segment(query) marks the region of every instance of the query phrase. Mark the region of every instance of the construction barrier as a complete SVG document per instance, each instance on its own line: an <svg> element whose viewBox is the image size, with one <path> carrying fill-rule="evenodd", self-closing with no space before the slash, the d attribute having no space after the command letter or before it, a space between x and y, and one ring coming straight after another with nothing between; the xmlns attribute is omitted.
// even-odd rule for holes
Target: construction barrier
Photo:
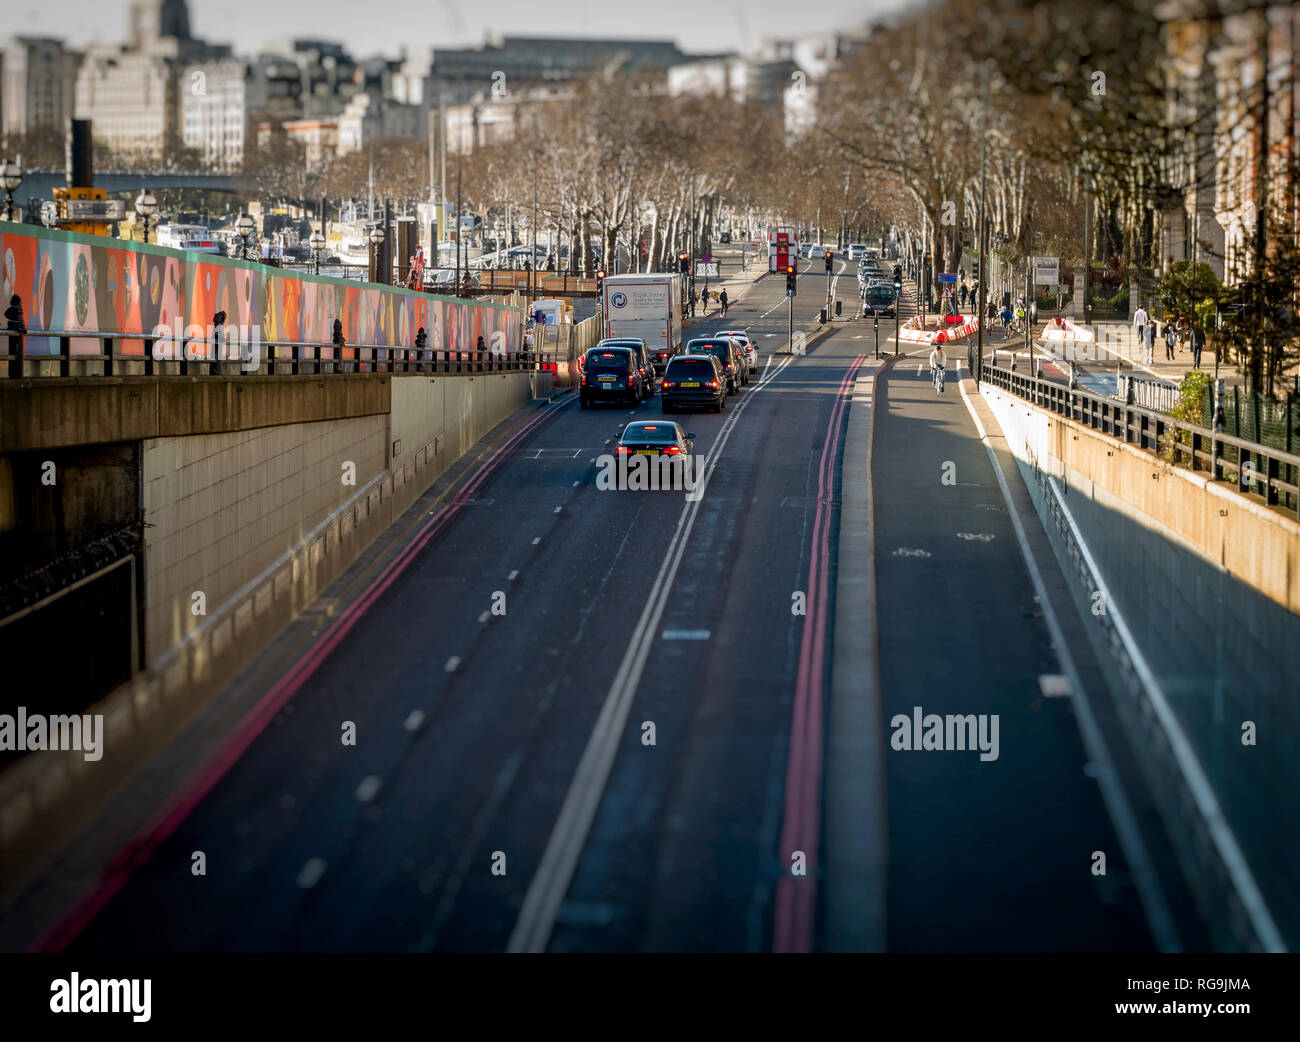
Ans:
<svg viewBox="0 0 1300 1042"><path fill-rule="evenodd" d="M916 316L901 325L899 333L899 340L920 343L948 343L962 339L976 332L979 327L979 319L973 317L962 322L949 324L943 319L932 327L922 324L920 317Z"/></svg>
<svg viewBox="0 0 1300 1042"><path fill-rule="evenodd" d="M1044 341L1069 342L1092 342L1095 338L1094 332L1067 319L1057 317L1050 320L1045 326L1039 338Z"/></svg>

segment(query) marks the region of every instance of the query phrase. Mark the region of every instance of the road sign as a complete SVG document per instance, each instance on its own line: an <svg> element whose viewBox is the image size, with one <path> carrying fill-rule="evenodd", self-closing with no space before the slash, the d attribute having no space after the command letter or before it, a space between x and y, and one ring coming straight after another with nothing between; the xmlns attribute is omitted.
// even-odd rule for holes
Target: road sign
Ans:
<svg viewBox="0 0 1300 1042"><path fill-rule="evenodd" d="M956 273L942 273L937 276L937 281L941 283L950 283L955 284L958 277Z"/></svg>
<svg viewBox="0 0 1300 1042"><path fill-rule="evenodd" d="M1034 285L1059 285L1059 257L1034 257Z"/></svg>
<svg viewBox="0 0 1300 1042"><path fill-rule="evenodd" d="M695 273L696 277L718 277L718 263L709 263L702 261L697 261Z"/></svg>

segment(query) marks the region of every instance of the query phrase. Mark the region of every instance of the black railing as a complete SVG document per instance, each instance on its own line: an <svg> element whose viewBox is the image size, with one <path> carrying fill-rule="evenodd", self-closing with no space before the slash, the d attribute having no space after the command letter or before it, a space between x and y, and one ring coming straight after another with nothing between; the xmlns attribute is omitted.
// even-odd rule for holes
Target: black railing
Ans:
<svg viewBox="0 0 1300 1042"><path fill-rule="evenodd" d="M1233 483L1240 494L1259 494L1268 505L1280 506L1300 518L1300 456L1181 420L1113 397L1102 396L985 362L981 379L1042 407L1128 443L1171 459L1176 465L1211 474L1213 479Z"/></svg>
<svg viewBox="0 0 1300 1042"><path fill-rule="evenodd" d="M251 344L221 336L185 339L181 345L172 337L154 337L141 334L55 330L20 333L0 329L0 379L43 379L76 376L197 376L315 375L329 373L458 373L532 371L555 359L532 351L498 351L487 348L445 348L279 341ZM59 351L52 354L25 354L23 341L35 337L58 341ZM99 341L99 353L71 352L72 341ZM121 342L143 343L143 352L123 353ZM332 357L322 357L321 351L331 351ZM349 351L352 357L339 357Z"/></svg>

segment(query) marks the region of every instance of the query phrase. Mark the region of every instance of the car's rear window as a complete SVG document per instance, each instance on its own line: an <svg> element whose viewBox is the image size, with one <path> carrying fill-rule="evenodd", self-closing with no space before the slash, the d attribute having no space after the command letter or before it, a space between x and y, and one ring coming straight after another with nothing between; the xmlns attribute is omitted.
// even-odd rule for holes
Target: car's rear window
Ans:
<svg viewBox="0 0 1300 1042"><path fill-rule="evenodd" d="M670 442L676 442L676 433L672 425L660 424L632 424L627 427L623 436L623 441Z"/></svg>
<svg viewBox="0 0 1300 1042"><path fill-rule="evenodd" d="M626 349L610 349L589 352L586 359L586 367L594 371L599 370L625 372L631 365L632 353Z"/></svg>
<svg viewBox="0 0 1300 1042"><path fill-rule="evenodd" d="M703 359L676 359L670 363L665 375L675 380L684 379L714 379L714 369L711 363Z"/></svg>

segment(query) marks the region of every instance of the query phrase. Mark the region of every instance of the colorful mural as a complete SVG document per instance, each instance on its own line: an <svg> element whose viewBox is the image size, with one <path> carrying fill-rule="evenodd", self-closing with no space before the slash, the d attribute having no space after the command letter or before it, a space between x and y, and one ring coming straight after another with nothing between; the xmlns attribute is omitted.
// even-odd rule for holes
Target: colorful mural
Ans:
<svg viewBox="0 0 1300 1042"><path fill-rule="evenodd" d="M340 318L347 345L413 346L419 327L426 329L429 349L473 350L479 337L499 350L519 351L522 340L522 310L495 303L470 302L394 287L288 272L256 263L0 221L0 255L3 259L3 297L6 307L12 294L20 296L30 335L24 348L29 355L58 354L58 339L39 336L40 331L156 334L160 327L183 339L191 325L207 331L217 311L225 311L227 330L253 330L262 344L320 344L319 357L335 357L330 344L334 320ZM72 354L98 354L103 342L90 335L71 338ZM144 339L121 341L122 354L144 354ZM346 346L339 357L353 357L354 349Z"/></svg>

